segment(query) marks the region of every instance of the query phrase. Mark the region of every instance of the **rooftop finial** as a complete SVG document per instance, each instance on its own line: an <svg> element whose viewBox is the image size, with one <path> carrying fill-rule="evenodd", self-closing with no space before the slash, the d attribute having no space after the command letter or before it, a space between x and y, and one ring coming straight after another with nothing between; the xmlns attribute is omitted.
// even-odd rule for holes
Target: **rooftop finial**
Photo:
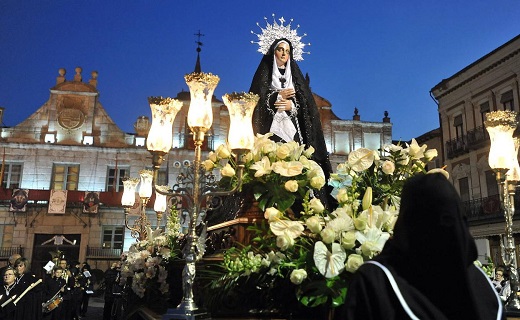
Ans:
<svg viewBox="0 0 520 320"><path fill-rule="evenodd" d="M196 48L197 54L197 59L194 72L201 73L200 57L201 47L204 44L199 40L201 40L201 36L205 36L199 30L197 34L193 34L198 37L197 38L196 44L197 42L197 50Z"/></svg>

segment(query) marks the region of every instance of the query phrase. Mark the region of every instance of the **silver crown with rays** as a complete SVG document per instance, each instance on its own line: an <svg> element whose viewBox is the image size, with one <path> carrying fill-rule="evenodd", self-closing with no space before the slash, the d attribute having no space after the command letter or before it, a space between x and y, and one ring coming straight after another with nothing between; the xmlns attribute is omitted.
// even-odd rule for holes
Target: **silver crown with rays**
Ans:
<svg viewBox="0 0 520 320"><path fill-rule="evenodd" d="M300 25L297 25L295 29L291 29L291 24L293 20L292 18L287 25L284 25L285 19L282 17L277 20L281 23L276 22L275 14L272 14L273 20L273 24L270 24L265 16L264 19L266 23L266 27L262 28L258 22L257 25L261 30L262 32L258 34L253 31L250 32L258 37L258 41L251 41L251 43L255 43L259 45L258 53L259 52L265 55L275 40L284 38L290 41L292 45L294 60L299 61L303 60L302 54L311 54L308 52L304 51L304 47L311 44L309 43L304 43L300 40L308 34L303 34L302 36L298 36L297 31Z"/></svg>

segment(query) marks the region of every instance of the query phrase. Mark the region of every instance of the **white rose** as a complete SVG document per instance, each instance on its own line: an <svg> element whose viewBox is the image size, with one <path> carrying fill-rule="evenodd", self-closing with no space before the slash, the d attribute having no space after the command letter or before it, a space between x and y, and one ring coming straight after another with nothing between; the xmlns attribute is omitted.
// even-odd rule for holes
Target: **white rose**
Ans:
<svg viewBox="0 0 520 320"><path fill-rule="evenodd" d="M341 163L337 165L336 173L337 172L338 173L346 173L347 171L347 167L345 163Z"/></svg>
<svg viewBox="0 0 520 320"><path fill-rule="evenodd" d="M216 151L217 156L221 159L228 159L231 155L231 153L228 147L226 147L228 146L223 144L219 146Z"/></svg>
<svg viewBox="0 0 520 320"><path fill-rule="evenodd" d="M319 214L323 212L325 208L321 201L317 198L314 198L310 200L309 204L314 213Z"/></svg>
<svg viewBox="0 0 520 320"><path fill-rule="evenodd" d="M383 172L388 175L392 175L394 173L395 169L395 165L392 161L388 160L387 160L385 161L384 161L381 167Z"/></svg>
<svg viewBox="0 0 520 320"><path fill-rule="evenodd" d="M292 271L290 276L290 280L293 284L297 285L301 284L307 277L307 274L306 270L302 269L296 269Z"/></svg>
<svg viewBox="0 0 520 320"><path fill-rule="evenodd" d="M322 229L321 220L318 216L313 216L309 218L305 221L307 227L311 232L315 234L319 234Z"/></svg>
<svg viewBox="0 0 520 320"><path fill-rule="evenodd" d="M343 232L342 235L341 240L342 247L348 250L354 248L356 239L356 235L355 231L350 231L346 232Z"/></svg>
<svg viewBox="0 0 520 320"><path fill-rule="evenodd" d="M327 244L334 242L335 238L336 235L334 230L330 228L326 228L322 230L320 234L322 238L322 241Z"/></svg>
<svg viewBox="0 0 520 320"><path fill-rule="evenodd" d="M345 188L341 188L338 192L336 199L339 201L337 202L343 203L347 202L349 198L347 191Z"/></svg>
<svg viewBox="0 0 520 320"><path fill-rule="evenodd" d="M311 186L316 189L320 189L325 185L325 181L324 177L320 176L316 176L312 178L311 177L310 184Z"/></svg>
<svg viewBox="0 0 520 320"><path fill-rule="evenodd" d="M290 235L284 234L282 235L277 237L276 242L276 246L281 249L280 250L284 251L293 246L294 244L294 239L289 236Z"/></svg>
<svg viewBox="0 0 520 320"><path fill-rule="evenodd" d="M269 140L262 144L261 148L261 152L265 154L268 154L276 150L277 145L276 144L274 141Z"/></svg>
<svg viewBox="0 0 520 320"><path fill-rule="evenodd" d="M361 255L357 254L352 254L348 256L347 261L345 264L345 269L350 272L353 273L364 263L363 257Z"/></svg>
<svg viewBox="0 0 520 320"><path fill-rule="evenodd" d="M283 160L287 158L291 152L291 150L290 145L286 144L282 144L284 145L279 146L276 151L276 155L279 159Z"/></svg>
<svg viewBox="0 0 520 320"><path fill-rule="evenodd" d="M214 168L214 162L208 159L203 162L203 165L206 171L212 171Z"/></svg>
<svg viewBox="0 0 520 320"><path fill-rule="evenodd" d="M231 177L233 177L235 174L235 170L233 169L229 163L227 163L224 168L221 169L221 172L222 176Z"/></svg>
<svg viewBox="0 0 520 320"><path fill-rule="evenodd" d="M213 161L215 163L218 161L217 156L215 152L211 151L208 156L209 160Z"/></svg>
<svg viewBox="0 0 520 320"><path fill-rule="evenodd" d="M270 207L266 209L264 213L264 218L268 220L270 222L279 220L282 216L282 214L280 211L273 207Z"/></svg>
<svg viewBox="0 0 520 320"><path fill-rule="evenodd" d="M296 192L298 189L298 184L296 180L288 180L284 185L285 189L290 192Z"/></svg>

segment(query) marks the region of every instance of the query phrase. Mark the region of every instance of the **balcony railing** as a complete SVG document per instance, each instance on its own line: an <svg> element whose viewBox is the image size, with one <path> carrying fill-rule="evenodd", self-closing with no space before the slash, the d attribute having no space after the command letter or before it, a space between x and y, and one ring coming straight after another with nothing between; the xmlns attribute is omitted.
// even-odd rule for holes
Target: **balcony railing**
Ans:
<svg viewBox="0 0 520 320"><path fill-rule="evenodd" d="M95 247L87 246L87 252L86 254L87 258L110 259L114 258L118 258L120 257L122 253L122 249L118 249L99 247Z"/></svg>
<svg viewBox="0 0 520 320"><path fill-rule="evenodd" d="M468 149L467 139L464 135L463 137L457 138L451 140L446 142L446 151L448 159L451 159L468 152L469 148Z"/></svg>
<svg viewBox="0 0 520 320"><path fill-rule="evenodd" d="M469 149L477 149L489 143L489 135L487 131L484 126L481 126L467 132L467 144Z"/></svg>
<svg viewBox="0 0 520 320"><path fill-rule="evenodd" d="M488 221L492 220L503 221L504 217L501 207L501 203L499 195L494 195L489 197L483 198L475 199L468 201L463 202L463 206L467 217L469 222L478 222Z"/></svg>
<svg viewBox="0 0 520 320"><path fill-rule="evenodd" d="M15 254L19 254L22 256L24 256L24 248L20 246L18 247L0 247L0 260L4 260L8 259L11 255Z"/></svg>
<svg viewBox="0 0 520 320"><path fill-rule="evenodd" d="M489 197L471 200L462 203L467 216L470 223L483 223L487 222L491 223L504 221L504 216L503 211L501 207L501 201L499 195L494 195ZM520 210L520 192L515 195L515 211ZM516 214L512 219L520 219L520 215Z"/></svg>

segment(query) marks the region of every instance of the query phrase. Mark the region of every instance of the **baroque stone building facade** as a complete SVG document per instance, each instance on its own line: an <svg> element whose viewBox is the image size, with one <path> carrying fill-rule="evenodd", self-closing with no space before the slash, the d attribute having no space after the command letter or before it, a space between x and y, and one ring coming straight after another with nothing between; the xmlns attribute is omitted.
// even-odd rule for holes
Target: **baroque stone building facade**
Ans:
<svg viewBox="0 0 520 320"><path fill-rule="evenodd" d="M123 177L138 177L139 170L151 167L150 155L145 146L146 135L150 124L147 116L138 116L135 125L136 133L125 133L117 126L104 109L97 89L98 73L94 71L88 81L83 81L82 70L79 66L68 81L65 69L60 69L55 84L50 90L50 98L28 118L16 126L0 128L0 138L2 157L0 196L0 259L5 261L11 253L19 251L33 262L33 270L38 274L54 252L63 251L69 259L89 262L93 268L104 270L134 241L125 225L125 218L131 226L135 217L125 215L121 202ZM391 142L392 126L387 115L382 122L362 122L356 111L352 120L341 120L333 113L330 102L315 94L319 109L326 140L334 167L345 159L350 151L361 146L376 148ZM190 97L189 91L182 91L175 97L185 103L176 118L173 129L174 138L172 151L167 155L160 172L158 184L173 184L182 167L193 160L193 141L186 121ZM203 157L212 149L225 142L229 125L229 116L226 108L221 101L213 97L213 125L203 145ZM26 211L13 211L11 200L15 189L28 190ZM60 213L50 213L50 196L56 190L68 190L63 202L64 211ZM87 194L91 192L98 194L99 207L97 212L85 212L84 207L90 203ZM153 208L153 201L149 202L147 213L153 227L157 225Z"/></svg>
<svg viewBox="0 0 520 320"><path fill-rule="evenodd" d="M499 236L504 233L504 218L501 212L496 179L488 163L488 157L490 144L489 137L484 126L486 112L498 110L509 110L520 111L520 89L519 85L520 63L520 37L519 35L450 77L443 80L430 90L438 105L442 144L444 148L443 161L451 173L450 179L458 190L465 205L469 219L471 232L477 238L487 240L480 243L479 251L487 251L495 263L501 262ZM514 232L520 231L520 224L514 223ZM517 130L514 136L519 136Z"/></svg>

